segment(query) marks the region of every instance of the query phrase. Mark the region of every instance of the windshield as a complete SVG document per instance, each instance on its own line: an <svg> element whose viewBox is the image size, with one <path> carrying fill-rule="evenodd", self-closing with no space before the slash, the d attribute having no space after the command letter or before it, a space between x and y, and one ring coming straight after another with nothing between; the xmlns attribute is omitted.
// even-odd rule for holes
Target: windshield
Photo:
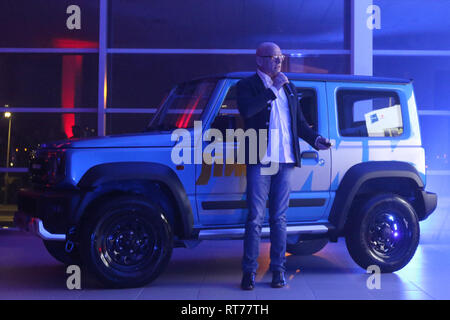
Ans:
<svg viewBox="0 0 450 320"><path fill-rule="evenodd" d="M147 128L147 131L156 130L169 130L179 128L192 128L194 124L194 121L200 120L202 113L208 102L218 80L203 80L201 81L194 81L181 84L174 88L159 109Z"/></svg>

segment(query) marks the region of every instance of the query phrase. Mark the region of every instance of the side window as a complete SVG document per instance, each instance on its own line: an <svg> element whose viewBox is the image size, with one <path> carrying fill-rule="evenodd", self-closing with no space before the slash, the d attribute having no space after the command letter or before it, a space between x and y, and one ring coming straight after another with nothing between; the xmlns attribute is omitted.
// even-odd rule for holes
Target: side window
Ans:
<svg viewBox="0 0 450 320"><path fill-rule="evenodd" d="M225 137L225 129L236 129L240 128L244 130L244 122L237 107L236 92L236 86L232 86L229 90L211 127L221 130L224 137ZM307 122L313 130L317 130L318 126L317 95L315 89L296 87L300 106Z"/></svg>
<svg viewBox="0 0 450 320"><path fill-rule="evenodd" d="M244 123L237 106L236 89L235 85L229 88L229 90L220 108L219 112L211 126L211 128L219 129L222 133L225 138L226 129L236 129L240 128L245 130L244 127Z"/></svg>
<svg viewBox="0 0 450 320"><path fill-rule="evenodd" d="M400 136L403 132L403 125L400 102L397 93L390 91L351 90L350 90L345 89L337 91L337 103L339 123L339 131L342 136L359 137L391 137Z"/></svg>
<svg viewBox="0 0 450 320"><path fill-rule="evenodd" d="M305 118L307 122L314 131L318 131L318 114L317 97L316 90L309 88L296 87L298 95L299 105Z"/></svg>

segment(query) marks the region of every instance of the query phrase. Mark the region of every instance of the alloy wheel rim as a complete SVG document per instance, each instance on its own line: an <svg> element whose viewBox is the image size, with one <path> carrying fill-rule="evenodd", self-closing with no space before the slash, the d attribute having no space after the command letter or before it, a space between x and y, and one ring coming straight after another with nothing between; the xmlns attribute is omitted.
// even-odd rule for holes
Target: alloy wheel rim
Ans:
<svg viewBox="0 0 450 320"><path fill-rule="evenodd" d="M134 209L129 212L123 213L113 218L108 222L104 224L94 233L100 236L95 237L94 245L94 249L97 253L101 261L107 268L114 269L120 272L131 272L143 269L147 266L155 262L159 257L162 249L160 241L154 228L151 223L141 217Z"/></svg>
<svg viewBox="0 0 450 320"><path fill-rule="evenodd" d="M371 220L368 227L367 241L372 252L378 256L384 258L394 258L402 253L403 249L406 245L411 237L411 233L407 221L394 212L388 212L384 211L374 216Z"/></svg>

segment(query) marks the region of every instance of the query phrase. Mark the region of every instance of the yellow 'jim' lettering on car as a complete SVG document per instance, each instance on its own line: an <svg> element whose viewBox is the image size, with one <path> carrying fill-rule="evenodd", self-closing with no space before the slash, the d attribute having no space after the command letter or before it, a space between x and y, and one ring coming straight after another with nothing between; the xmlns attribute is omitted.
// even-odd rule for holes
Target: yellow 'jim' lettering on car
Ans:
<svg viewBox="0 0 450 320"><path fill-rule="evenodd" d="M213 175L214 177L231 176L234 171L234 176L237 177L242 176L246 176L246 164L215 164L214 169L212 169L213 166L203 162L201 171L199 176L196 182L196 185L208 185L211 175L211 171L213 170Z"/></svg>

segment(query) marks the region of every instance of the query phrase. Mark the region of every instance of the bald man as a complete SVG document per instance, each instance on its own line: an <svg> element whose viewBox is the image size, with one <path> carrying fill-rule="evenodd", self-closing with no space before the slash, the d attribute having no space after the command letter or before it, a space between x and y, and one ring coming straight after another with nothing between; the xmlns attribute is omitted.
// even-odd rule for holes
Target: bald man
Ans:
<svg viewBox="0 0 450 320"><path fill-rule="evenodd" d="M256 51L257 72L250 77L239 81L237 85L237 97L238 109L244 119L245 129L267 130L269 136L258 141L255 164L250 160L252 156L248 154L252 148L246 147L247 181L247 201L248 213L244 241L244 252L242 262L243 275L240 287L245 290L250 290L254 289L262 224L264 219L267 198L269 201L270 247L270 269L272 273L271 287L280 288L286 285L285 273L286 231L286 210L288 209L291 179L295 166L300 167L300 150L298 136L304 140L317 150L324 150L330 147L329 141L312 130L306 121L299 106L296 88L280 70L285 57L277 44L270 42L266 42L259 45ZM260 160L259 153L264 155ZM277 170L267 170L274 167Z"/></svg>

